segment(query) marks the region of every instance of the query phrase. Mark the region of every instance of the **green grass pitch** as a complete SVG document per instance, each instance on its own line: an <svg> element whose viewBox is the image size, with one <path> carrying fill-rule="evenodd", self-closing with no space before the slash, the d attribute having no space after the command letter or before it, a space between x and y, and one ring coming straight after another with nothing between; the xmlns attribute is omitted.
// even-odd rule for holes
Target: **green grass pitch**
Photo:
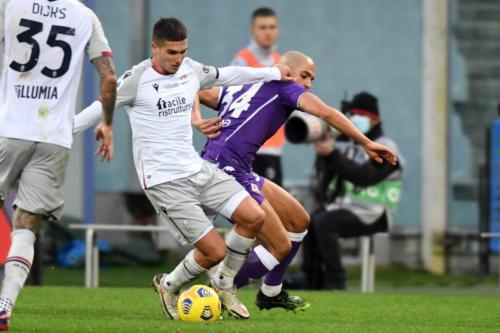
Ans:
<svg viewBox="0 0 500 333"><path fill-rule="evenodd" d="M500 298L496 295L486 296L438 294L427 293L423 294L380 293L366 295L354 293L316 292L295 292L311 301L312 305L306 312L294 313L278 309L270 311L260 311L253 305L255 290L243 290L239 292L240 297L250 307L251 319L247 321L238 321L223 315L223 320L210 324L193 324L166 320L160 308L159 300L153 290L148 288L110 288L88 289L80 287L26 287L20 296L11 324L11 332L171 332L176 333L199 332L208 333L212 332L259 333L330 332L334 333L349 332L394 332L471 333L500 332Z"/></svg>

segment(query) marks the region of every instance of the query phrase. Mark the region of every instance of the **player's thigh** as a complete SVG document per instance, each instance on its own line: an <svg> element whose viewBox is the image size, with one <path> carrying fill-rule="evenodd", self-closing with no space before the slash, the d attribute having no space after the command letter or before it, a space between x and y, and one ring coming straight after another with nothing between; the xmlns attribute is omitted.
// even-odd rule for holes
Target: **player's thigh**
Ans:
<svg viewBox="0 0 500 333"><path fill-rule="evenodd" d="M263 194L277 213L287 230L291 232L303 232L308 228L310 219L308 213L296 199L282 188L267 179L266 179L262 188Z"/></svg>
<svg viewBox="0 0 500 333"><path fill-rule="evenodd" d="M205 162L199 177L210 179L200 187L200 200L205 207L222 215L227 218L237 222L234 218L234 214L249 195L245 189L231 176L220 170L218 167L211 163ZM257 206L256 210L259 210L258 204Z"/></svg>
<svg viewBox="0 0 500 333"><path fill-rule="evenodd" d="M262 204L261 207L265 213L265 218L262 226L257 235L259 240L269 252L270 252L279 260L283 259L287 255L291 248L291 242L288 233L278 215L274 209L266 199Z"/></svg>
<svg viewBox="0 0 500 333"><path fill-rule="evenodd" d="M43 215L52 218L59 219L62 213L64 202L62 189L64 183L64 179L69 157L69 149L57 145L45 143L37 143L32 155L22 171L19 182L18 192L13 205L27 212L38 215Z"/></svg>
<svg viewBox="0 0 500 333"><path fill-rule="evenodd" d="M235 209L230 219L237 224L254 233L260 230L265 220L265 213L255 200L250 196L246 196ZM250 237L254 237L254 235Z"/></svg>
<svg viewBox="0 0 500 333"><path fill-rule="evenodd" d="M10 188L14 185L33 152L35 143L30 141L6 138L0 137L0 201L4 201Z"/></svg>
<svg viewBox="0 0 500 333"><path fill-rule="evenodd" d="M213 229L213 225L204 212L198 199L197 190L190 184L189 179L185 179L177 180L161 184L145 189L145 193L150 201L156 212L165 216L168 223L166 225L172 235L183 245L194 244L204 237Z"/></svg>

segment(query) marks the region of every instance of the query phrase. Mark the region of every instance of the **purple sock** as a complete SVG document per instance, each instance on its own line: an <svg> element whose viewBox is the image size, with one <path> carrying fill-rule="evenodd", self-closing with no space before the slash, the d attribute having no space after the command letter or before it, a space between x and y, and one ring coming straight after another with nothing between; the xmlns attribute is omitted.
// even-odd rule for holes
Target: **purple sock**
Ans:
<svg viewBox="0 0 500 333"><path fill-rule="evenodd" d="M286 270L298 251L302 242L298 242L292 241L292 247L290 251L286 257L271 271L265 276L264 283L270 286L275 286L279 285L283 282L285 273Z"/></svg>
<svg viewBox="0 0 500 333"><path fill-rule="evenodd" d="M234 283L238 289L239 288L245 285L249 284L251 279L258 279L264 276L264 275L270 271L261 263L254 250L249 255L247 259L237 274L234 279Z"/></svg>

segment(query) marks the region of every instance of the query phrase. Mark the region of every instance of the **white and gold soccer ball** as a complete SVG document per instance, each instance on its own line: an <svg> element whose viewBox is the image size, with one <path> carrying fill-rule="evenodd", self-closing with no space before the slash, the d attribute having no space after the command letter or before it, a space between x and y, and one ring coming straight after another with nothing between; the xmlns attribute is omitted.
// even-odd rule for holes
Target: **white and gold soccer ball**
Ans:
<svg viewBox="0 0 500 333"><path fill-rule="evenodd" d="M178 311L180 319L184 321L204 323L216 321L220 318L221 312L221 302L216 292L210 287L203 285L195 285L180 294L178 301Z"/></svg>

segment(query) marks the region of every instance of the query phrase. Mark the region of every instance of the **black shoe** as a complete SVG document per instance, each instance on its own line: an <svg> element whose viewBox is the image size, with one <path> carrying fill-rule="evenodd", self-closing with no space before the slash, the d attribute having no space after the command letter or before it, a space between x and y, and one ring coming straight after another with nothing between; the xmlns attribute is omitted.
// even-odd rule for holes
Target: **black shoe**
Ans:
<svg viewBox="0 0 500 333"><path fill-rule="evenodd" d="M286 310L297 311L304 311L311 306L310 304L300 297L296 296L290 296L287 291L283 290L276 296L272 297L269 297L263 294L260 289L256 297L256 303L257 307L261 310L263 309L282 308Z"/></svg>

